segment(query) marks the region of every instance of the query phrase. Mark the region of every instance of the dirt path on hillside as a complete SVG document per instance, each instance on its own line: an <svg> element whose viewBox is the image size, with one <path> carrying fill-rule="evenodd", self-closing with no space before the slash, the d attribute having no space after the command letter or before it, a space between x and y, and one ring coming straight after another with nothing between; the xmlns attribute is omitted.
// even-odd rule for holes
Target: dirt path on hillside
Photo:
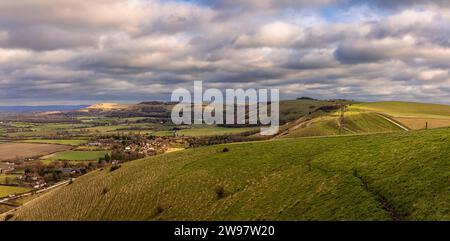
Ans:
<svg viewBox="0 0 450 241"><path fill-rule="evenodd" d="M375 113L379 116L395 125L406 131L410 131L410 129L398 122L380 113Z"/></svg>

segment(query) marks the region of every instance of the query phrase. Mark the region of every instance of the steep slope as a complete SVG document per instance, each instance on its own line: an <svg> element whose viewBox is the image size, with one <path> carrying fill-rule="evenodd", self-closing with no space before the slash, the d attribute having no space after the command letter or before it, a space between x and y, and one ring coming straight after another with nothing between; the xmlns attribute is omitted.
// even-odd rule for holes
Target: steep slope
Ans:
<svg viewBox="0 0 450 241"><path fill-rule="evenodd" d="M112 172L108 169L95 171L77 179L74 183L37 198L13 213L12 220L259 220L263 219L274 220L450 220L450 191L448 187L450 175L450 128L423 131L399 132L373 135L299 139L282 139L271 141L220 145L177 152L131 162Z"/></svg>
<svg viewBox="0 0 450 241"><path fill-rule="evenodd" d="M334 106L338 103L352 103L349 101L332 101L326 100L304 99L298 99L296 100L286 100L280 101L279 108L280 106L280 123L282 124L293 121L297 120L297 119L310 114L325 106Z"/></svg>
<svg viewBox="0 0 450 241"><path fill-rule="evenodd" d="M346 111L344 118L344 128L342 134L359 134L376 133L398 131L403 130L399 126L380 115L379 114L361 111ZM301 119L295 124L283 132L280 136L284 138L297 137L326 136L339 135L340 131L339 122L339 112L333 112L331 113L327 113L311 119Z"/></svg>

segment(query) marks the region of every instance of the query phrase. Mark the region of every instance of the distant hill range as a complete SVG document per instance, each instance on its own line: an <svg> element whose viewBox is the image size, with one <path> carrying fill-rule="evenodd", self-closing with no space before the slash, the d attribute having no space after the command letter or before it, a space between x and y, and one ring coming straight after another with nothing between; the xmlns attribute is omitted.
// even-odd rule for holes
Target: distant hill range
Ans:
<svg viewBox="0 0 450 241"><path fill-rule="evenodd" d="M130 105L115 103L97 103L99 104L95 104L82 109L82 111L99 110L103 111L112 110L118 110L125 109L130 106Z"/></svg>
<svg viewBox="0 0 450 241"><path fill-rule="evenodd" d="M280 102L280 123L281 127L279 137L297 137L324 136L344 134L357 134L381 132L388 132L401 130L429 129L450 126L450 105L445 105L394 101L384 102L369 102L365 103L346 100L318 100L305 97L294 100L284 100ZM176 103L170 102L149 101L135 104L107 103L100 103L89 106L83 105L23 106L0 106L0 115L6 115L3 119L13 119L15 114L23 119L20 115L26 115L29 122L80 122L79 117L100 116L114 118L122 118L145 117L139 122L158 123L171 123L171 110ZM246 108L246 118L255 115ZM341 106L346 106L345 113L341 116ZM222 126L227 127L241 127L241 125ZM342 118L342 126L340 121Z"/></svg>
<svg viewBox="0 0 450 241"><path fill-rule="evenodd" d="M0 106L0 112L18 113L23 112L40 112L59 111L70 111L77 110L88 107L88 105L46 105L44 106Z"/></svg>

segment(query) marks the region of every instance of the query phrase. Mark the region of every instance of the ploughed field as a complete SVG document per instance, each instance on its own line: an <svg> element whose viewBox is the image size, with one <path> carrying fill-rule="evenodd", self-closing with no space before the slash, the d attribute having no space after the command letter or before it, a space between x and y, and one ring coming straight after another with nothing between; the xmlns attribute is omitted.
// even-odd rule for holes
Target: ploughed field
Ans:
<svg viewBox="0 0 450 241"><path fill-rule="evenodd" d="M450 220L450 191L449 187L450 173L450 129L440 129L352 136L312 138L291 138L259 142L228 144L184 150L126 163L116 170L106 168L94 171L77 179L74 183L57 189L31 201L8 216L13 220Z"/></svg>
<svg viewBox="0 0 450 241"><path fill-rule="evenodd" d="M24 143L0 143L0 161L6 161L26 158L44 155L50 154L55 152L64 151L70 149L70 146L61 145L53 144L46 144Z"/></svg>

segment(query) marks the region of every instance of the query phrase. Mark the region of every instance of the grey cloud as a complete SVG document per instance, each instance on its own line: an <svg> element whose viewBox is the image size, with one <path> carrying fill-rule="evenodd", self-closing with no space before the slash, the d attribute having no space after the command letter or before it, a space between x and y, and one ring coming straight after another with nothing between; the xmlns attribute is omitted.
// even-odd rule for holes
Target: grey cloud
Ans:
<svg viewBox="0 0 450 241"><path fill-rule="evenodd" d="M428 6L432 5L442 7L449 7L450 5L449 1L445 0L350 0L349 2L353 4L369 4L380 7L384 8L395 9L400 9L405 7L418 6L416 5L423 6Z"/></svg>
<svg viewBox="0 0 450 241"><path fill-rule="evenodd" d="M376 62L388 58L389 55L385 52L375 49L358 48L354 48L349 44L345 44L339 46L335 52L335 56L337 60L341 63L346 64L357 64L361 63Z"/></svg>
<svg viewBox="0 0 450 241"><path fill-rule="evenodd" d="M92 33L78 32L52 28L45 26L37 26L35 27L28 27L20 28L9 31L5 38L0 40L0 47L9 48L17 48L35 50L40 51L80 47L85 46L91 46L96 44L96 36Z"/></svg>
<svg viewBox="0 0 450 241"><path fill-rule="evenodd" d="M283 66L290 69L296 69L300 70L305 69L321 69L326 68L337 67L338 63L334 57L332 49L315 49L315 50L304 52L306 53L300 53L296 51L289 56L287 62Z"/></svg>
<svg viewBox="0 0 450 241"><path fill-rule="evenodd" d="M25 102L102 101L127 101L169 99L171 90L177 87L191 87L193 80L203 80L208 86L224 88L237 87L269 87L280 88L283 96L291 98L306 95L323 98L345 98L367 100L386 100L392 98L428 100L436 96L450 103L450 63L450 10L442 7L444 2L421 4L423 8L408 7L403 0L393 5L386 1L358 1L350 4L368 4L396 10L386 12L369 21L357 18L336 23L327 20L320 12L320 7L331 4L335 7L345 7L344 1L234 1L219 1L197 5L191 2L149 0L130 6L125 0L65 1L49 1L25 0L8 4L0 2L0 91L0 101L11 103L15 101ZM311 9L316 15L306 23L304 9ZM375 9L373 15L380 14Z"/></svg>
<svg viewBox="0 0 450 241"><path fill-rule="evenodd" d="M220 9L224 8L241 9L265 9L284 8L289 7L287 8L300 7L316 7L334 3L337 0L318 0L314 1L304 0L238 0L234 1L222 0L214 0L210 1L204 0L206 1L199 1Z"/></svg>

